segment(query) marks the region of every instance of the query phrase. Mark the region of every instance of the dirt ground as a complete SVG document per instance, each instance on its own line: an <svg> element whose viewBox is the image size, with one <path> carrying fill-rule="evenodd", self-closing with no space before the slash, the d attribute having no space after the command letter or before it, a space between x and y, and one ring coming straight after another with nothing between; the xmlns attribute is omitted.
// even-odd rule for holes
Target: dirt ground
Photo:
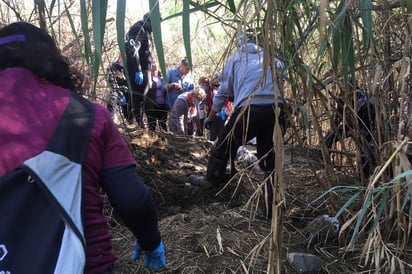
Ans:
<svg viewBox="0 0 412 274"><path fill-rule="evenodd" d="M158 208L160 229L166 249L167 267L162 273L267 273L268 244L267 239L270 232L270 222L262 217L262 207L256 207L259 202L251 198L256 191L258 183L262 181L262 176L245 173L241 179L235 180L224 188L208 190L185 186L186 178L192 174L204 174L206 169L208 154L212 146L204 137L186 138L179 138L167 133L150 134L143 131L136 131L123 134L129 142L138 164L138 171L152 192ZM291 252L306 252L320 256L324 263L321 273L358 273L362 270L358 268L359 260L353 255L351 260L341 255L337 240L332 239L327 242L318 243L308 248L308 233L305 229L310 221L322 214L334 215L336 210L328 207L328 201L322 200L312 203L324 191L326 186L335 184L330 177L323 175L320 153L317 149L302 149L295 145L286 145L284 155L284 180L286 197L285 214L283 221L283 273L296 273L286 260L286 253ZM142 267L142 260L131 262L133 236L109 210L109 220L113 233L113 244L119 259L116 265L116 273L150 273ZM336 173L340 184L354 184L357 179L343 173Z"/></svg>

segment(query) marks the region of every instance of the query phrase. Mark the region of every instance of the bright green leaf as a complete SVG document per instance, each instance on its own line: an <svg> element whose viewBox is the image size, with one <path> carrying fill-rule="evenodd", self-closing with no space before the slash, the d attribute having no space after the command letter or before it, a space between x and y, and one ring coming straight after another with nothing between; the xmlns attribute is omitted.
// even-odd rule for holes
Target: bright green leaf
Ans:
<svg viewBox="0 0 412 274"><path fill-rule="evenodd" d="M339 218L340 215L344 212L345 212L348 207L358 198L361 193L361 191L356 192L348 201L345 202L345 203L339 210L334 217Z"/></svg>
<svg viewBox="0 0 412 274"><path fill-rule="evenodd" d="M185 48L186 56L188 60L189 66L192 68L191 46L190 35L190 14L189 10L190 0L184 0L183 3L183 9L182 24L184 44Z"/></svg>
<svg viewBox="0 0 412 274"><path fill-rule="evenodd" d="M105 29L105 22L107 11L107 0L93 0L92 3L93 33L93 37L95 49L94 66L94 87L96 87L99 71L99 67L101 63L101 57L102 53L103 41Z"/></svg>
<svg viewBox="0 0 412 274"><path fill-rule="evenodd" d="M85 48L85 55L87 64L89 64L93 63L92 56L91 44L89 32L88 27L88 21L87 10L86 1L84 0L80 0L81 16L81 21L83 34L84 38Z"/></svg>
<svg viewBox="0 0 412 274"><path fill-rule="evenodd" d="M229 6L230 11L234 14L236 14L236 8L235 4L233 0L227 0L227 2Z"/></svg>
<svg viewBox="0 0 412 274"><path fill-rule="evenodd" d="M155 0L149 0L150 11L150 15L153 32L153 37L159 64L161 70L163 75L166 76L166 67L163 48L162 34L161 27L161 18L159 6L159 1ZM167 81L166 77L164 77L166 80Z"/></svg>

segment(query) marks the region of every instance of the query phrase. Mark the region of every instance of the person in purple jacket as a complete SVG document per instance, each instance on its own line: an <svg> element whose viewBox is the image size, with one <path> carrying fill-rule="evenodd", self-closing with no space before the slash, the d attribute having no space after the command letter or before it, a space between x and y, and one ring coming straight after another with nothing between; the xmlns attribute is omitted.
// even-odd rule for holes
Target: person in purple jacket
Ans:
<svg viewBox="0 0 412 274"><path fill-rule="evenodd" d="M0 176L17 167L25 161L46 149L49 140L53 134L69 102L71 91L82 93L82 76L70 66L67 60L61 53L53 39L46 31L26 22L16 22L0 29L0 108L0 163ZM136 238L132 259L136 260L143 250L144 256L144 265L151 269L158 270L166 265L164 247L158 227L156 208L150 192L136 172L136 163L128 147L111 118L109 111L102 105L94 104L95 111L93 127L82 169L83 185L84 223L86 246L86 263L84 273L113 273L116 257L112 249L111 236L106 218L102 213L104 203L101 193L101 189L106 193L115 210ZM31 232L29 226L26 231Z"/></svg>
<svg viewBox="0 0 412 274"><path fill-rule="evenodd" d="M166 90L165 85L161 76L158 70L157 63L153 59L152 64L151 72L152 78L151 84L145 101L145 112L148 122L148 129L155 132L158 122L160 127L163 131L167 131L167 124L166 124L169 108L166 102Z"/></svg>

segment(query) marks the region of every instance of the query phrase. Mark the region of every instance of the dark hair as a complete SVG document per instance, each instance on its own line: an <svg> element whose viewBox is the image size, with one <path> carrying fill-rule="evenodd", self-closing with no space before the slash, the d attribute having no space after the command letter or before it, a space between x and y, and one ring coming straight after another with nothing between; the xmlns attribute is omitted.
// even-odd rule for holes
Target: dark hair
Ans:
<svg viewBox="0 0 412 274"><path fill-rule="evenodd" d="M182 59L181 64L187 66L189 65L187 58L185 57L186 58Z"/></svg>
<svg viewBox="0 0 412 274"><path fill-rule="evenodd" d="M150 20L150 13L145 13L143 17L143 21L147 21Z"/></svg>
<svg viewBox="0 0 412 274"><path fill-rule="evenodd" d="M143 25L146 31L148 31L150 33L152 32L152 28L150 16L150 13L146 13L143 18Z"/></svg>
<svg viewBox="0 0 412 274"><path fill-rule="evenodd" d="M203 76L202 76L198 79L198 83L202 83L206 85L207 86L209 86L210 82L210 81L207 77Z"/></svg>
<svg viewBox="0 0 412 274"><path fill-rule="evenodd" d="M76 91L80 93L83 80L82 75L76 70L70 67L68 60L61 53L54 40L46 31L26 22L17 22L6 26L0 29L0 71L12 67L22 67L30 71L38 77L58 86Z"/></svg>

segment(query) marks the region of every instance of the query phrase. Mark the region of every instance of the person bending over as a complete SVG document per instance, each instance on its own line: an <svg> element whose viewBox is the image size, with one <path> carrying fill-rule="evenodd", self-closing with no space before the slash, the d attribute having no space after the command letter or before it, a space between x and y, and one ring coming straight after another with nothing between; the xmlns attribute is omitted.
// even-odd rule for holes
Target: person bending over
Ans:
<svg viewBox="0 0 412 274"><path fill-rule="evenodd" d="M212 108L205 122L205 127L209 129L216 119L216 113L220 112L228 98L233 97L233 112L209 156L206 176L190 175L188 181L193 185L200 185L205 187L218 186L227 181L226 170L227 163L231 158L231 177L237 172L234 163L238 147L256 136L257 142L257 156L261 160L260 167L269 176L274 169L275 164L274 145L273 138L275 123L275 112L277 107L283 110L283 102L278 83L283 80L274 81L270 67L264 71L263 48L256 44L250 39L246 40L242 34L238 40L238 50L230 56L225 64L218 91L214 96ZM269 206L266 211L267 216L271 216L272 187L270 180L266 180L268 185L264 188L268 191L268 202ZM285 75L285 65L277 58L274 62L279 78ZM284 122L280 121L283 134L285 129ZM264 76L263 83L259 82L262 76Z"/></svg>

